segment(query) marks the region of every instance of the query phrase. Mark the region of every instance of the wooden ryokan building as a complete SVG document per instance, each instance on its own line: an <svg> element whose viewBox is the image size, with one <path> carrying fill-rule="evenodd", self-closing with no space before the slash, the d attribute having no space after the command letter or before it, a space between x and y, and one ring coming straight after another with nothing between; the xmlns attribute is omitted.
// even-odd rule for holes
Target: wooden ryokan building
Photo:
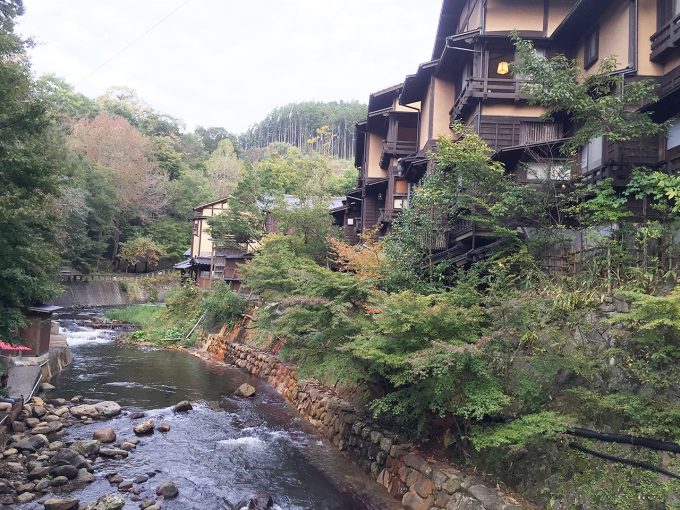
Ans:
<svg viewBox="0 0 680 510"><path fill-rule="evenodd" d="M495 152L494 158L502 162L518 181L529 183L549 176L553 179L591 183L611 177L617 187L625 185L633 167L644 165L675 171L680 165L680 122L672 121L668 136L617 143L602 137L591 140L576 161L564 161L558 148L575 130L567 116L546 122L543 107L529 105L521 90L522 80L508 71L516 55L509 35L516 29L523 38L532 40L537 50L547 56L559 53L581 60L585 74L596 72L603 57L615 56L625 82L645 78L659 82L659 100L648 107L659 121L673 120L680 112L680 2L673 0L443 0L432 55L400 84L370 95L367 119L356 126L356 164L360 171L357 188L348 194L342 206L333 213L349 239L357 242L360 231L377 226L385 233L400 210L407 206L412 191L432 165L430 154L440 136L450 136L450 124L456 120L475 130ZM483 255L495 240L471 222L460 221L433 244L440 258L453 258L463 263Z"/></svg>

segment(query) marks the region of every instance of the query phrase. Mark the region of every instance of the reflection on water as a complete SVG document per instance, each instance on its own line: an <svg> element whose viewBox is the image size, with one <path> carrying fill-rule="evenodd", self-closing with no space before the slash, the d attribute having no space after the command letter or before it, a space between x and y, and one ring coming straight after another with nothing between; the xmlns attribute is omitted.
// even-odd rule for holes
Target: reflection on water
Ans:
<svg viewBox="0 0 680 510"><path fill-rule="evenodd" d="M104 473L117 471L126 479L158 470L158 474L142 485L141 497L151 497L158 483L172 479L180 489L179 499L162 503L164 509L234 509L239 502L260 491L270 492L281 509L345 510L371 508L401 508L398 504L384 495L375 483L364 475L341 454L325 444L273 389L261 381L233 368L208 363L182 352L126 346L113 342L115 332L83 328L78 321L82 317L70 316L61 318L61 325L72 347L74 363L53 380L59 395L69 398L78 393L86 398L114 400L126 409L125 414L106 423L116 431L119 439L131 435L133 423L128 412L143 410L158 423L167 423L172 427L168 434L156 433L142 442L126 461L97 460L97 481L75 494L84 502L94 501L101 494L114 491L103 477ZM245 381L258 388L257 397L246 401L232 397L234 390ZM68 428L69 439L88 438L101 423ZM174 415L171 406L181 400L189 400L195 403L193 412ZM357 503L349 492L375 495L376 503ZM126 509L138 508L138 504L128 500ZM27 509L42 508L36 503L23 506Z"/></svg>

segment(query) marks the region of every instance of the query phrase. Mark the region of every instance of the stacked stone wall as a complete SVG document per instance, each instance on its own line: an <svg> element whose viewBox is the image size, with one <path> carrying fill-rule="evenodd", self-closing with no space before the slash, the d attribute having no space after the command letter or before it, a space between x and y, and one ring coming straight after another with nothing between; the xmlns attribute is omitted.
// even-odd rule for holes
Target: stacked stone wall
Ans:
<svg viewBox="0 0 680 510"><path fill-rule="evenodd" d="M352 404L341 398L331 389L314 380L300 380L296 367L280 361L275 355L238 342L239 334L236 328L227 335L209 335L203 339L203 349L223 360L247 371L253 375L267 380L278 392L295 405L300 414L337 448L345 452L391 494L402 501L402 505L409 510L522 510L535 508L489 485L486 481L466 474L447 464L426 459L413 445L403 441L395 434L380 427L363 412Z"/></svg>

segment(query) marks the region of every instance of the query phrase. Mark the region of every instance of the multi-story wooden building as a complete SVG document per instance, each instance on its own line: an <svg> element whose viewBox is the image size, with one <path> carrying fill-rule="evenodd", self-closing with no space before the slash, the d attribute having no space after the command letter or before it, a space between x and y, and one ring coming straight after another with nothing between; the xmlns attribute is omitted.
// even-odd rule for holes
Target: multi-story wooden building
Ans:
<svg viewBox="0 0 680 510"><path fill-rule="evenodd" d="M674 121L680 110L680 0L444 0L430 60L418 66L414 74L406 77L403 84L371 95L367 121L357 126L357 164L360 168L360 187L347 197L348 211L355 224L359 220L359 229L379 223L385 231L398 211L395 190L402 190L405 200L399 203L406 207L410 192L432 165L431 154L440 136L450 136L451 122L461 122L479 134L495 152L494 158L502 162L518 181L530 183L548 177L559 180L593 183L611 177L616 187L625 185L634 167L643 165L676 170L680 163L680 121ZM523 38L532 40L537 51L548 56L558 53L579 59L586 75L597 71L603 58L615 56L624 83L645 78L659 82L659 99L654 105L645 105L659 121L672 120L669 135L619 143L601 137L591 140L576 160L566 160L560 152L561 144L577 129L566 116L549 120L544 118L545 109L530 104L522 91L523 78L510 72L515 52L510 36L515 29ZM460 221L435 242L441 258L459 258L462 262L481 255L495 240L471 222ZM401 111L408 115L408 130L402 135L390 127ZM388 165L384 147L403 148L389 154Z"/></svg>

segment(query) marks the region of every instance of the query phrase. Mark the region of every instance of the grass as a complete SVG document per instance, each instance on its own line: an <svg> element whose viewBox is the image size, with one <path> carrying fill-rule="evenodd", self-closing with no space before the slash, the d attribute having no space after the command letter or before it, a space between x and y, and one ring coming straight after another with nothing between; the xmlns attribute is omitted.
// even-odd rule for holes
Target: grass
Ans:
<svg viewBox="0 0 680 510"><path fill-rule="evenodd" d="M129 335L127 339L134 342L143 343L149 343L163 346L190 343L183 340L188 332L171 320L165 312L165 306L145 305L137 305L128 307L110 310L106 312L105 316L110 319L125 323L134 324L140 328Z"/></svg>

